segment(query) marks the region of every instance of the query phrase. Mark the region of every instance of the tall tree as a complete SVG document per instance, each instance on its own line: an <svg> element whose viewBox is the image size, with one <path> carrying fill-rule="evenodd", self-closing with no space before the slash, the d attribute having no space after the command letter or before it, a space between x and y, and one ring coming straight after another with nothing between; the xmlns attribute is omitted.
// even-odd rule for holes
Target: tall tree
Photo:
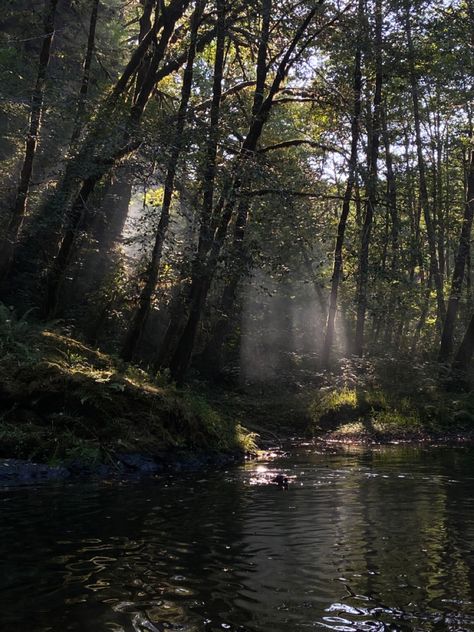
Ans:
<svg viewBox="0 0 474 632"><path fill-rule="evenodd" d="M442 278L440 272L437 253L437 247L434 223L429 202L426 169L421 130L421 122L419 88L416 66L416 58L412 32L412 19L411 15L412 7L411 0L405 0L404 10L405 14L405 31L408 51L408 60L413 111L418 164L420 201L426 228L430 258L430 268L435 287L437 302L439 323L443 323L445 316L445 307Z"/></svg>
<svg viewBox="0 0 474 632"><path fill-rule="evenodd" d="M378 164L381 126L381 112L383 73L382 64L382 28L383 24L382 7L382 0L375 0L375 39L374 43L375 59L375 83L372 112L368 115L371 117L367 147L368 151L365 212L361 236L357 292L357 317L354 350L357 355L362 355L364 348L364 335L367 304L367 290L369 270L369 252L374 212L377 202Z"/></svg>
<svg viewBox="0 0 474 632"><path fill-rule="evenodd" d="M98 16L99 0L92 0L91 7L91 11L86 52L83 65L83 71L80 90L78 100L73 131L71 137L71 145L75 144L79 138L84 124L84 118L88 93L89 89L91 68L95 44L96 29Z"/></svg>
<svg viewBox="0 0 474 632"><path fill-rule="evenodd" d="M138 302L138 307L129 326L121 353L123 359L128 361L132 358L147 321L153 295L158 280L159 270L164 241L168 230L173 193L177 167L183 145L183 135L191 92L193 77L193 70L199 24L205 4L204 0L197 0L195 10L191 22L191 31L187 63L184 71L180 103L177 116L173 141L164 184L164 189L161 213L150 260L145 275L145 281ZM217 0L218 22L218 30L216 46L216 57L223 57L225 32L224 28L225 18L225 9L222 0Z"/></svg>
<svg viewBox="0 0 474 632"><path fill-rule="evenodd" d="M324 368L328 366L334 338L339 288L343 267L343 250L346 228L350 210L354 186L357 175L358 147L360 131L362 76L361 64L362 52L362 28L363 6L362 0L359 0L357 40L354 65L353 80L353 107L351 123L351 146L348 165L348 175L343 200L342 208L338 223L337 234L333 258L333 267L326 329L321 361Z"/></svg>
<svg viewBox="0 0 474 632"><path fill-rule="evenodd" d="M204 356L215 372L220 370L222 348L231 323L230 315L235 302L237 289L240 281L245 272L244 257L244 241L250 204L249 199L242 199L239 204L236 218L232 245L229 259L231 260L230 269L226 270L228 277L219 302L219 318L213 328L212 334L206 346ZM257 56L255 88L252 107L252 116L256 116L265 98L265 86L268 68L267 61L272 8L272 0L262 0L260 8L261 16L261 26Z"/></svg>
<svg viewBox="0 0 474 632"><path fill-rule="evenodd" d="M467 188L467 197L461 231L454 265L447 311L442 332L440 349L438 356L438 360L442 363L446 362L449 358L452 352L453 347L454 329L460 301L467 262L470 250L470 243L473 219L474 217L474 149L470 149L470 155Z"/></svg>
<svg viewBox="0 0 474 632"><path fill-rule="evenodd" d="M44 110L44 95L48 69L55 30L55 18L58 0L46 0L43 22L43 31L36 82L33 91L30 110L29 125L26 139L18 189L4 236L0 245L0 282L4 283L10 271L16 243L25 216L33 169L38 143L39 134Z"/></svg>
<svg viewBox="0 0 474 632"><path fill-rule="evenodd" d="M308 12L296 31L294 36L279 64L272 84L256 115L254 116L236 161L233 179L229 189L224 198L218 204L222 209L218 223L211 244L207 245L208 240L206 231L204 248L208 251L204 265L199 265L192 280L191 288L189 313L187 321L170 363L171 376L179 383L183 381L189 365L193 351L198 328L202 313L215 271L218 260L227 232L228 227L244 177L248 174L249 162L255 151L264 127L268 119L274 103L274 99L280 88L282 83L291 67L315 35L304 43L306 31L320 8L317 6ZM303 43L299 52L295 52L302 39Z"/></svg>

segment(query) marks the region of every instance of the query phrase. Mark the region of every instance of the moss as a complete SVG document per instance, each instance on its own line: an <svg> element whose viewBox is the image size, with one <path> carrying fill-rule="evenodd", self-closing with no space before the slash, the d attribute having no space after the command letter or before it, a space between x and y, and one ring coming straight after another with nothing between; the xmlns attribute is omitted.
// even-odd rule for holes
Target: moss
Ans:
<svg viewBox="0 0 474 632"><path fill-rule="evenodd" d="M131 451L157 455L177 449L191 451L242 452L255 449L255 435L245 430L237 420L216 410L203 395L189 389L181 390L169 384L163 376L151 376L141 369L95 350L72 338L53 330L43 330L23 325L18 330L24 343L18 347L15 327L8 325L9 335L1 339L5 353L0 361L0 456L23 458L54 462L79 456L83 461L108 458L118 451Z"/></svg>
<svg viewBox="0 0 474 632"><path fill-rule="evenodd" d="M240 424L254 432L253 442L257 435L261 441L275 443L281 442L285 437L307 436L310 425L310 418L308 409L309 401L309 394L304 391L296 393L281 388L276 388L269 384L264 387L256 385L234 390L214 388L210 390L203 386L206 401L223 416L237 420Z"/></svg>
<svg viewBox="0 0 474 632"><path fill-rule="evenodd" d="M351 422L357 420L362 413L361 398L360 393L355 389L344 387L340 389L329 389L321 390L314 398L309 407L311 422L314 429L319 430L325 430L344 422Z"/></svg>
<svg viewBox="0 0 474 632"><path fill-rule="evenodd" d="M450 394L438 389L430 389L422 392L417 391L412 395L401 396L399 390L393 393L378 386L370 388L360 389L343 387L338 389L323 390L315 396L310 406L313 428L326 431L331 439L344 439L384 441L410 439L446 438L460 434L468 436L474 432L474 404L472 394L454 399Z"/></svg>

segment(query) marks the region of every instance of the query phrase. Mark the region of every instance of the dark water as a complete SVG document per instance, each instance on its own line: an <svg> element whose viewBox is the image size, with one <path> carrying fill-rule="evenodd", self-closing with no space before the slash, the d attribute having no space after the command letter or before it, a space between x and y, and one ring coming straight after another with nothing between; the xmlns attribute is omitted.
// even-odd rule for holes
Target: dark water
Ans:
<svg viewBox="0 0 474 632"><path fill-rule="evenodd" d="M308 445L289 457L263 464L250 464L227 472L201 473L166 480L119 484L82 484L3 490L0 497L0 630L10 632L117 631L154 632L165 629L192 631L288 632L312 630L404 630L474 631L474 451L466 449L389 448L336 455L321 455ZM280 468L296 476L286 493L266 481Z"/></svg>

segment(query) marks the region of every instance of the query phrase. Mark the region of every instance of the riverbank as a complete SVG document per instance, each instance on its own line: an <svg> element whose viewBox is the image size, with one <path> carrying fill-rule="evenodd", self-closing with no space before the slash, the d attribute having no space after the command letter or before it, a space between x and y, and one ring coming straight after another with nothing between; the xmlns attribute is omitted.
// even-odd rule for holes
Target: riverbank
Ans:
<svg viewBox="0 0 474 632"><path fill-rule="evenodd" d="M93 469L99 464L126 469L121 455L140 455L144 459L148 457L158 464L220 458L224 455L233 458L255 449L254 436L231 417L223 415L210 405L203 394L191 389L178 389L159 376L153 377L137 367L105 354L57 331L26 326L20 328L17 323L17 330L1 337L0 384L0 459L18 459L56 466L89 467Z"/></svg>
<svg viewBox="0 0 474 632"><path fill-rule="evenodd" d="M438 443L474 443L474 396L473 392L454 392L443 388L442 384L430 378L429 382L423 378L417 379L411 374L387 381L381 375L372 378L371 384L363 383L321 388L314 396L308 407L314 433L324 436L325 441L347 443L378 444L409 442Z"/></svg>
<svg viewBox="0 0 474 632"><path fill-rule="evenodd" d="M246 454L255 454L259 448L280 444L292 437L320 439L328 443L457 442L474 441L474 399L471 393L454 394L443 391L432 383L418 383L411 378L386 381L372 375L370 383L360 375L350 380L327 375L324 382L284 388L281 384L250 385L216 388L201 382L180 390L161 375L152 375L139 368L90 347L59 330L43 328L4 317L2 321L0 375L0 479L47 480L72 476L133 476L173 469L223 464L243 459Z"/></svg>

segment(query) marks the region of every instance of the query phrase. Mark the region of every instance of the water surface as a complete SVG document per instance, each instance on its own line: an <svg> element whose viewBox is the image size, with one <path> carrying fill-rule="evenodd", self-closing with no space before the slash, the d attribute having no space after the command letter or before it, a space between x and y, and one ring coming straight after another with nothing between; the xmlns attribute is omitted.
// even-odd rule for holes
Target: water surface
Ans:
<svg viewBox="0 0 474 632"><path fill-rule="evenodd" d="M224 472L203 472L142 482L51 485L3 490L0 494L0 631L14 632L153 632L171 629L187 631L294 632L313 630L474 631L474 450L463 448L386 448L350 451L336 455L322 454L309 444L269 463L252 463ZM275 472L284 470L293 477L288 492L269 483Z"/></svg>

